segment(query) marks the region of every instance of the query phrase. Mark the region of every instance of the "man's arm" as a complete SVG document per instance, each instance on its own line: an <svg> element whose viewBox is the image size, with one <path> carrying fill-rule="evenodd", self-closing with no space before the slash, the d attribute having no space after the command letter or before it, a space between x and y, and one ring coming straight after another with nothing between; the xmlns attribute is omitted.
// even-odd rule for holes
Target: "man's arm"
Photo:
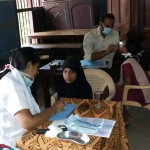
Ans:
<svg viewBox="0 0 150 150"><path fill-rule="evenodd" d="M84 58L88 60L96 60L101 59L105 56L117 50L118 48L117 44L119 41L119 34L117 33L114 35L116 39L116 44L110 44L108 47L108 48L98 52L95 52L93 43L97 40L97 36L94 36L94 34L90 32L86 34L83 41L83 48L85 53Z"/></svg>
<svg viewBox="0 0 150 150"><path fill-rule="evenodd" d="M111 44L109 45L107 50L104 50L100 52L93 52L91 56L91 60L96 60L100 59L109 54L117 50L118 46L117 48L117 45Z"/></svg>

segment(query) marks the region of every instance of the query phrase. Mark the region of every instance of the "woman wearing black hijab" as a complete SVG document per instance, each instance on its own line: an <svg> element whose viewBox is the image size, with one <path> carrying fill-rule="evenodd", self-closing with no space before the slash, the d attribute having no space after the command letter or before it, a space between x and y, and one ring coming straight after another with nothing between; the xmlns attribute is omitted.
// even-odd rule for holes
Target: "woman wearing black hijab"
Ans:
<svg viewBox="0 0 150 150"><path fill-rule="evenodd" d="M65 60L63 64L63 78L58 88L58 91L57 91L59 99L60 97L73 98L90 99L92 99L92 91L91 87L87 81L81 65L80 61L79 61L75 59L68 59L70 60Z"/></svg>

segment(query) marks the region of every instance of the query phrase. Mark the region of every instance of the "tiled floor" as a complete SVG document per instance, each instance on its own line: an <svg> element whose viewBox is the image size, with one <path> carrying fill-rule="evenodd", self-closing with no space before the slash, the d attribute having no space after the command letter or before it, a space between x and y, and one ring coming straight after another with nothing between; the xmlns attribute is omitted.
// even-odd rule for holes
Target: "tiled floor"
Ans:
<svg viewBox="0 0 150 150"><path fill-rule="evenodd" d="M127 130L128 139L129 139L130 150L150 150L150 110L145 109L143 108L133 107L129 107L129 111L133 118L133 120L131 124L126 128Z"/></svg>

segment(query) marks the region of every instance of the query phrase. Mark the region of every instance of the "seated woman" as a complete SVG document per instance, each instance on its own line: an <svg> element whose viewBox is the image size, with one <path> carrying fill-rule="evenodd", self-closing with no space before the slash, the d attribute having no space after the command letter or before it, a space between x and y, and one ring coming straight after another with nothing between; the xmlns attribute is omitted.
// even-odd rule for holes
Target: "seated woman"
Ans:
<svg viewBox="0 0 150 150"><path fill-rule="evenodd" d="M142 86L150 85L150 77L146 71L143 68L140 63L141 48L139 42L137 42L131 39L129 39L125 42L127 43L121 47L120 50L121 53L125 58L124 62L122 63L121 68L120 79L118 85L115 87L117 88L115 97L113 98L117 101L121 101L123 96L123 90L125 85L144 85ZM145 105L146 103L150 103L150 94L149 90L131 89L128 94L128 99L130 99L139 102L141 105ZM123 114L124 116L125 122L128 122L130 119L129 114L127 115L128 114L124 112ZM125 109L124 110L125 112Z"/></svg>
<svg viewBox="0 0 150 150"><path fill-rule="evenodd" d="M0 81L0 113L1 111L0 120L0 143L12 146L15 146L16 141L28 130L34 129L36 128L47 121L53 114L63 110L64 106L64 104L60 101L56 103L50 108L45 109L43 112L40 112L40 109L31 93L30 88L33 82L35 77L38 73L39 63L39 58L36 52L33 48L27 47L23 48L19 48L13 51L11 55L11 62L9 66L7 64L7 68L10 68L10 72L7 73Z"/></svg>
<svg viewBox="0 0 150 150"><path fill-rule="evenodd" d="M92 91L91 87L87 81L81 65L80 61L79 61L75 59L68 59L70 60L65 60L63 64L63 78L59 86L57 92L59 97L76 98L88 99L92 99Z"/></svg>

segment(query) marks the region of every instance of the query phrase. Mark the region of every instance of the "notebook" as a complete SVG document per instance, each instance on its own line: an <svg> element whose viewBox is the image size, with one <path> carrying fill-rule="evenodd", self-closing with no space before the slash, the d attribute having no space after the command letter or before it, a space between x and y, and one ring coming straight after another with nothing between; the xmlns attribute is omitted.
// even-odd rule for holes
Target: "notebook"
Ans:
<svg viewBox="0 0 150 150"><path fill-rule="evenodd" d="M64 109L64 110L55 114L51 117L50 116L49 121L59 120L67 118L72 112L76 107L78 105L74 104L65 104Z"/></svg>

